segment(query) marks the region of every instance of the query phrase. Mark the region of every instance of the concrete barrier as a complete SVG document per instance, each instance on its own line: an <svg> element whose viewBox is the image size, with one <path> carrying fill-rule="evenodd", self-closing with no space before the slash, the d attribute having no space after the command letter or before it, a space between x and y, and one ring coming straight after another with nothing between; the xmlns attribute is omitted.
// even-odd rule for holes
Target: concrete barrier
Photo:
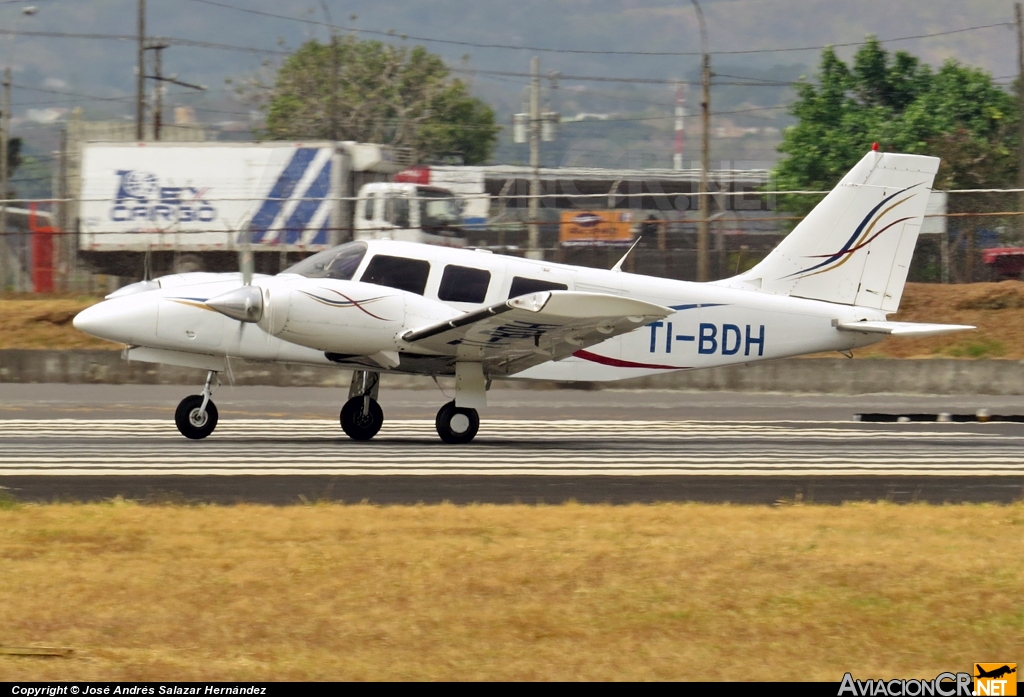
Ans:
<svg viewBox="0 0 1024 697"><path fill-rule="evenodd" d="M495 389L505 388L654 389L861 394L875 393L1024 395L1024 361L931 359L925 360L818 358L812 359L790 359L704 370L687 371L610 383L538 383L530 381L495 381ZM203 371L155 364L123 361L118 352L98 350L10 350L0 350L0 383L149 384L200 385ZM253 363L240 360L230 361L235 385L348 387L349 371L323 367ZM429 377L384 375L383 386L395 388L433 387Z"/></svg>

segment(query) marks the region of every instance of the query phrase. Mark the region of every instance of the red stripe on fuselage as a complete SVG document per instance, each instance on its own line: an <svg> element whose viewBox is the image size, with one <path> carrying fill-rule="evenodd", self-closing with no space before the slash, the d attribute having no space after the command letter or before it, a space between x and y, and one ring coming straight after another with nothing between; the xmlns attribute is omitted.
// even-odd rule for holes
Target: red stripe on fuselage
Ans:
<svg viewBox="0 0 1024 697"><path fill-rule="evenodd" d="M686 369L689 367L667 365L640 363L602 356L582 349L572 354L576 357L608 366L624 368L658 369L667 370L677 370Z"/></svg>

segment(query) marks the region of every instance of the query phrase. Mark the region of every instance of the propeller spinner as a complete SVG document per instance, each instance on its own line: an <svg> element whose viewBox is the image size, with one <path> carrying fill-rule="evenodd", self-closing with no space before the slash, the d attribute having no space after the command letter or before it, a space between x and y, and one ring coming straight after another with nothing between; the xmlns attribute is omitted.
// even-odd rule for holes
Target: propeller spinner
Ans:
<svg viewBox="0 0 1024 697"><path fill-rule="evenodd" d="M263 316L263 297L262 288L246 285L217 296L206 301L207 306L233 319L243 322L257 323Z"/></svg>

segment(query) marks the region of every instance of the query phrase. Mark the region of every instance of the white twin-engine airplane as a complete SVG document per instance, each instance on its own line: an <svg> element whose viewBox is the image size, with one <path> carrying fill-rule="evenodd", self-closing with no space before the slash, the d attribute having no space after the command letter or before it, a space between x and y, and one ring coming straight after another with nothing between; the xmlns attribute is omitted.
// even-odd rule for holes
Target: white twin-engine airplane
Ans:
<svg viewBox="0 0 1024 697"><path fill-rule="evenodd" d="M219 415L210 397L218 373L226 369L231 356L254 361L333 365L354 371L348 399L339 414L343 431L355 440L370 440L382 426L383 414L377 400L381 372L455 377L455 400L439 408L436 430L445 443L467 443L475 437L490 380L496 377L564 381L606 381L828 351L845 351L877 342L886 335L925 336L973 328L968 326L890 322L885 317L897 310L938 162L934 157L869 152L762 262L743 274L713 283L684 282L621 272L621 261L611 270L577 267L467 250L389 241L354 241L314 255L273 277L246 273L187 273L129 285L76 316L73 326L91 335L126 344L126 359L207 369L203 393L185 398L176 409L176 426L186 438L201 439L213 432Z"/></svg>

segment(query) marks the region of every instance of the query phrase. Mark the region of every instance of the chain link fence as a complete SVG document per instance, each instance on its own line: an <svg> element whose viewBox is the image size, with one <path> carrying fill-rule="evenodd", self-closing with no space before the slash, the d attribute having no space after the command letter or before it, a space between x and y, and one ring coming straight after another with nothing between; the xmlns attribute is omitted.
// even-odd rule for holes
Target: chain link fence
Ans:
<svg viewBox="0 0 1024 697"><path fill-rule="evenodd" d="M488 222L452 226L449 234L464 238L467 245L521 257L531 251L531 227L536 244L531 255L552 262L609 269L640 238L622 268L630 272L683 280L697 280L700 217L695 194L671 194L670 206L649 191L602 196L541 195L532 220L528 194L491 197ZM189 236L210 231L192 228L188 233L170 227L159 232L163 241L152 248L90 249L103 234L92 232L87 245L76 213L80 200L59 202L8 201L0 213L7 229L0 231L0 287L5 293L54 292L101 294L142 278L148 262L153 276L186 271L232 271L238 269L237 244L199 250ZM918 241L909 275L910 282L963 283L1019 278L1024 270L1024 210L1021 191L948 191L944 212L930 213ZM715 193L708 222L710 280L730 277L751 268L784 238L800 218L778 208L779 194L821 198L821 192ZM276 273L316 250L298 244L275 244L275 232L285 237L284 230L270 229L265 236L269 242L253 247L257 272ZM394 228L348 225L329 229L331 239L393 236ZM599 240L576 234L588 221L598 226L610 224L615 230ZM345 200L355 210L358 198Z"/></svg>

